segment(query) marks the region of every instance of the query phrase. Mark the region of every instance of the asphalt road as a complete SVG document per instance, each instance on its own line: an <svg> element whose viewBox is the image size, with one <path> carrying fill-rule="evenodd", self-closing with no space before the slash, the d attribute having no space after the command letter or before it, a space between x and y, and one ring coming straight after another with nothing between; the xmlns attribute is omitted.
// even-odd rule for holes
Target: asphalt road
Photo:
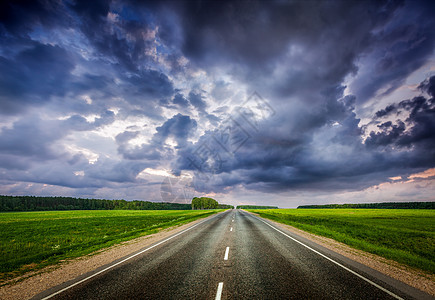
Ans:
<svg viewBox="0 0 435 300"><path fill-rule="evenodd" d="M428 295L337 254L287 231L278 228L266 221L239 210L230 210L207 219L188 229L137 253L131 258L126 258L38 295L35 299L402 299L434 299Z"/></svg>

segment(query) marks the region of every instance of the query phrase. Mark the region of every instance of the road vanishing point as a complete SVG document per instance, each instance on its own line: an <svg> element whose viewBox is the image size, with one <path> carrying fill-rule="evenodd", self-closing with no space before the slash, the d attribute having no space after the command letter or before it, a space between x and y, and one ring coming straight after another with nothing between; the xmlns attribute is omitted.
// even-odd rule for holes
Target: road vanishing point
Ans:
<svg viewBox="0 0 435 300"><path fill-rule="evenodd" d="M212 216L188 228L135 253L73 280L39 294L33 299L435 299L425 293L338 254L302 237L276 226L268 221L241 210L232 209Z"/></svg>

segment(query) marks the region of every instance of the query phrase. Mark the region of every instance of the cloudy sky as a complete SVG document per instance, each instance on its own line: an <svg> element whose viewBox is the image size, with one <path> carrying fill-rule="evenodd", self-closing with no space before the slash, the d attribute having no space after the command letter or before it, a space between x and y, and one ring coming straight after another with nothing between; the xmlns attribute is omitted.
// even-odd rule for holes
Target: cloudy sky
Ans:
<svg viewBox="0 0 435 300"><path fill-rule="evenodd" d="M198 195L208 195L228 204L257 204L293 207L304 204L381 202L386 201L435 201L435 3L431 1L195 1L125 1L23 0L0 3L0 195L52 195L116 199L185 202Z"/></svg>

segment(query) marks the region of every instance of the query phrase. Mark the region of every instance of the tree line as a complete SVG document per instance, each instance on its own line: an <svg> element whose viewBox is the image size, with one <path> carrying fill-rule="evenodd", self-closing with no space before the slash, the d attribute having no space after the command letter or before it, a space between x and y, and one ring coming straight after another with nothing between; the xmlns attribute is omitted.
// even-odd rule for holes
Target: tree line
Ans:
<svg viewBox="0 0 435 300"><path fill-rule="evenodd" d="M353 208L378 209L435 209L435 202L385 202L383 203L377 203L355 204L337 204L315 205L303 205L296 207L299 209L325 209L330 208L334 209Z"/></svg>
<svg viewBox="0 0 435 300"><path fill-rule="evenodd" d="M241 205L237 206L237 209L278 209L278 207L276 206L267 206L251 205Z"/></svg>
<svg viewBox="0 0 435 300"><path fill-rule="evenodd" d="M223 204L220 204L214 199L206 197L194 197L192 200L191 205L192 209L230 209L235 208L231 205Z"/></svg>
<svg viewBox="0 0 435 300"><path fill-rule="evenodd" d="M144 210L191 210L191 204L186 204L162 202L141 201L137 200L133 201L119 200L91 199L67 197L49 197L27 196L0 196L0 212L17 211L37 211L60 210Z"/></svg>

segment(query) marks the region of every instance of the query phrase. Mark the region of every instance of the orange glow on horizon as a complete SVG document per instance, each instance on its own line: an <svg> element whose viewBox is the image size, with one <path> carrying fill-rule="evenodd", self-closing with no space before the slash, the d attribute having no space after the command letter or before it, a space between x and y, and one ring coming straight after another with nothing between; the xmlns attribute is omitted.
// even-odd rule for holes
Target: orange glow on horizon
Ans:
<svg viewBox="0 0 435 300"><path fill-rule="evenodd" d="M418 178L424 178L435 177L435 168L430 168L432 169L427 169L426 171L414 174L413 173L410 177L409 175L409 179Z"/></svg>

